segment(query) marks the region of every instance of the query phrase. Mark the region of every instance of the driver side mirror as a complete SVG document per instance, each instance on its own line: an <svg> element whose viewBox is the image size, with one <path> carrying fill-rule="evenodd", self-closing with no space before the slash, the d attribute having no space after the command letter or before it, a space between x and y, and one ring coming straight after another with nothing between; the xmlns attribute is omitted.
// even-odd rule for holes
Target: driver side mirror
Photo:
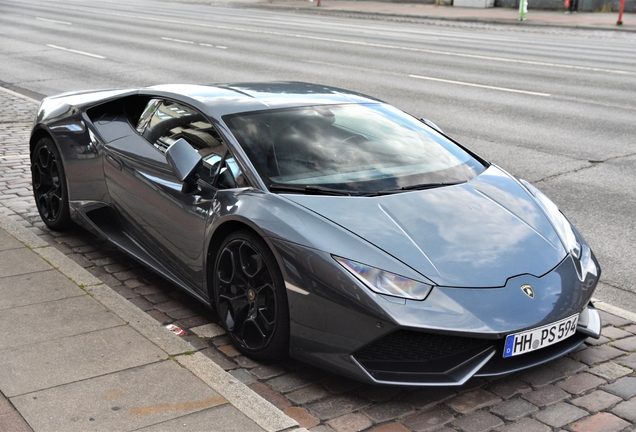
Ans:
<svg viewBox="0 0 636 432"><path fill-rule="evenodd" d="M166 152L166 159L168 164L179 181L183 183L181 192L185 194L192 193L198 189L198 181L199 177L197 173L202 164L202 159L198 152L184 139L180 138L169 147Z"/></svg>

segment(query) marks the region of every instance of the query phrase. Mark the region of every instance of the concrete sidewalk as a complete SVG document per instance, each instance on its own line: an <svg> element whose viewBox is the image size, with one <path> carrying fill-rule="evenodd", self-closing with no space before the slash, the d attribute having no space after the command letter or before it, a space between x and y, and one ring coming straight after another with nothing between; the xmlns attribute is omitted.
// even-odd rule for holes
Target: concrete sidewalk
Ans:
<svg viewBox="0 0 636 432"><path fill-rule="evenodd" d="M0 322L4 324L0 337L0 390L5 398L0 395L0 431L85 431L92 430L123 431L140 430L149 431L172 430L197 431L302 431L294 421L179 337L122 297L63 254L7 216L0 215Z"/></svg>
<svg viewBox="0 0 636 432"><path fill-rule="evenodd" d="M617 25L618 12L599 13L583 12L573 14L566 14L562 11L538 10L529 9L526 21L520 22L518 10L509 8L469 8L416 3L403 3L387 1L373 1L321 0L321 6L317 7L317 1L297 0L268 0L260 1L238 0L228 1L237 6L292 10L308 13L354 16L364 17L374 19L397 20L438 20L456 22L513 25L522 28L542 26L549 27L577 29L610 30L636 32L636 13L623 13L623 25ZM228 2L218 2L224 4Z"/></svg>

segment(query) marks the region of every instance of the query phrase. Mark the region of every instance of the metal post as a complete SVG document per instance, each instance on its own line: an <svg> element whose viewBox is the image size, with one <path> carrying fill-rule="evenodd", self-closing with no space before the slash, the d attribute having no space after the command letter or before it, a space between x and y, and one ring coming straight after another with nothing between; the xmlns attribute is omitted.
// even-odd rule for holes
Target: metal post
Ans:
<svg viewBox="0 0 636 432"><path fill-rule="evenodd" d="M622 25L623 23L622 19L624 8L624 6L625 0L620 0L619 9L619 15L618 20L616 24L618 25Z"/></svg>
<svg viewBox="0 0 636 432"><path fill-rule="evenodd" d="M519 20L522 21L526 20L527 10L527 1L529 0L520 0L519 9ZM623 1L625 0L620 0Z"/></svg>

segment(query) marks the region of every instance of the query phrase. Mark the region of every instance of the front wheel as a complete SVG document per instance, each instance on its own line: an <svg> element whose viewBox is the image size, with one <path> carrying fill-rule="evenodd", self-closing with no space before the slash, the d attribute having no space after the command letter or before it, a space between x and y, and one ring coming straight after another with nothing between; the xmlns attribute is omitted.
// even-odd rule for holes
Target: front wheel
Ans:
<svg viewBox="0 0 636 432"><path fill-rule="evenodd" d="M32 155L32 163L31 167L33 191L36 203L40 216L47 226L53 230L66 230L72 225L70 217L68 194L64 169L61 161L61 157L54 142L49 137L38 140Z"/></svg>
<svg viewBox="0 0 636 432"><path fill-rule="evenodd" d="M221 323L231 340L243 354L259 360L270 360L286 356L288 352L289 336L289 313L284 281L277 263L272 253L263 239L249 231L238 231L227 237L221 245L214 264L213 283L214 298Z"/></svg>

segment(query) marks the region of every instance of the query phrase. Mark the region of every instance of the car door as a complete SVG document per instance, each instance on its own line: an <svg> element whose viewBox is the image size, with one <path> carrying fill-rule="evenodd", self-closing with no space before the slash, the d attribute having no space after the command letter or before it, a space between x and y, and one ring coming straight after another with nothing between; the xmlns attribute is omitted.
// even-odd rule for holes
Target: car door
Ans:
<svg viewBox="0 0 636 432"><path fill-rule="evenodd" d="M170 100L154 99L149 101L137 125L138 132L105 145L104 167L107 187L114 206L132 237L148 252L190 284L202 294L206 295L204 262L205 254L204 240L206 227L213 216L213 200L218 187L214 186L215 178L228 153L227 147L214 127L204 115L187 105ZM183 138L198 151L205 161L199 172L201 187L193 193L182 193L182 186L170 168L165 157L166 149L179 138Z"/></svg>

